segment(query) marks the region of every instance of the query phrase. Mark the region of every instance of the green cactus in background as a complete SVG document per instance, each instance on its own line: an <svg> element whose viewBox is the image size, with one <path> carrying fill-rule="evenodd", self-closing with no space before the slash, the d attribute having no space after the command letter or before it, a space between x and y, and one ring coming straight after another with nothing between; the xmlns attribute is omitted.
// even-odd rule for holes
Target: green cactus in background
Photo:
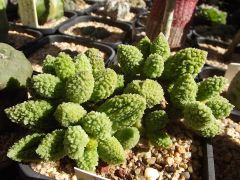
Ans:
<svg viewBox="0 0 240 180"><path fill-rule="evenodd" d="M8 41L8 33L9 27L6 11L6 7L5 0L0 0L0 25L1 23L0 30L0 42L7 43Z"/></svg>
<svg viewBox="0 0 240 180"><path fill-rule="evenodd" d="M203 4L199 6L198 6L196 15L199 17L204 18L204 19L209 21L213 23L224 24L228 23L227 22L227 12L219 10L218 7L216 7L208 5Z"/></svg>
<svg viewBox="0 0 240 180"><path fill-rule="evenodd" d="M18 7L19 7L18 11L21 19L21 21L24 25L28 25L34 27L39 27L37 26L43 24L46 22L57 19L63 17L64 13L64 7L63 0L35 0L37 1L31 0L26 1L24 0L19 0L18 3Z"/></svg>
<svg viewBox="0 0 240 180"><path fill-rule="evenodd" d="M25 87L27 83L27 81L32 75L33 70L31 64L26 58L24 54L20 51L16 50L12 47L9 45L4 43L0 43L0 90L2 90L6 88L12 89L20 87Z"/></svg>

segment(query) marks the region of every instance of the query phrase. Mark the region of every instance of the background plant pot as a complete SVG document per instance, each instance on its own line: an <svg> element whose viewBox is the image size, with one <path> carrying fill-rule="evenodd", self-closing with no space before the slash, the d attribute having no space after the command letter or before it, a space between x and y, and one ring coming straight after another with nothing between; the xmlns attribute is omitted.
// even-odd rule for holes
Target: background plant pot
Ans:
<svg viewBox="0 0 240 180"><path fill-rule="evenodd" d="M86 22L93 21L103 23L112 26L117 27L121 29L125 32L126 32L125 36L123 38L116 42L107 42L101 41L101 43L109 45L115 49L117 46L117 45L125 43L131 43L133 38L133 34L132 27L131 25L123 22L110 20L110 19L101 18L92 16L81 16L76 18L71 21L66 23L59 28L59 32L62 34L68 35L65 31L76 24L82 22ZM89 40L89 38L84 37L80 37L87 40L88 42ZM71 35L71 36L76 37L78 36L75 36Z"/></svg>
<svg viewBox="0 0 240 180"><path fill-rule="evenodd" d="M140 14L137 20L136 25L138 27L144 27L145 29L146 24L142 21L144 21L144 18L147 22L147 18L149 14L148 12L143 12L145 13Z"/></svg>
<svg viewBox="0 0 240 180"><path fill-rule="evenodd" d="M220 68L219 68L209 65L206 64L202 69L200 73L198 75L199 79L202 80L209 77L218 76L224 76L225 72L225 70Z"/></svg>
<svg viewBox="0 0 240 180"><path fill-rule="evenodd" d="M27 48L33 44L41 38L43 37L43 34L39 31L31 29L18 25L11 23L10 24L10 30L19 32L24 33L26 33L34 37L35 38L34 40L27 43L26 43L20 47L16 49L23 51L21 50L23 50Z"/></svg>
<svg viewBox="0 0 240 180"><path fill-rule="evenodd" d="M203 158L202 161L203 166L202 171L202 179L207 180L215 180L215 170L214 165L213 148L210 139L202 139ZM41 175L38 173L32 170L33 169L29 166L31 165L19 163L19 169L22 180L37 180L41 179L46 180L51 180L48 177Z"/></svg>
<svg viewBox="0 0 240 180"><path fill-rule="evenodd" d="M103 52L107 54L107 58L105 59L105 63L112 61L115 55L115 50L110 47L104 44L87 40L86 39L78 38L73 37L64 35L51 35L43 38L29 48L23 51L26 56L29 57L35 53L38 50L48 44L56 42L62 42L73 43L86 46L90 48L96 48Z"/></svg>
<svg viewBox="0 0 240 180"><path fill-rule="evenodd" d="M55 34L60 26L65 24L66 23L70 22L72 20L76 17L77 17L77 14L75 12L71 11L66 11L64 12L64 16L68 17L69 18L65 21L54 27L50 28L35 28L28 26L23 25L21 26L27 28L40 31L43 35L46 35ZM13 24L15 24L14 22Z"/></svg>

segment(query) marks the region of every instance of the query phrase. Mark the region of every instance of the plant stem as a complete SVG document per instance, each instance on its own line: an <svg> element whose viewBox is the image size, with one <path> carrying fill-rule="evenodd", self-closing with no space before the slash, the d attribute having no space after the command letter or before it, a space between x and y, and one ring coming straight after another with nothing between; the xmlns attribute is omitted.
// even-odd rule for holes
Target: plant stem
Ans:
<svg viewBox="0 0 240 180"><path fill-rule="evenodd" d="M174 15L174 10L176 2L176 0L167 0L166 3L165 9L164 12L163 22L161 26L161 31L166 37L168 39L170 35L171 29L172 24Z"/></svg>

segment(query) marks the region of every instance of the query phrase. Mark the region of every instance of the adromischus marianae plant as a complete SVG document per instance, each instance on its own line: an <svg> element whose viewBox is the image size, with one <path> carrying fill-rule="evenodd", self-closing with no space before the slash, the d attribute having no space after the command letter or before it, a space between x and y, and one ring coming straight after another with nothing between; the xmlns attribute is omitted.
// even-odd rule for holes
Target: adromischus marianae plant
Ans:
<svg viewBox="0 0 240 180"><path fill-rule="evenodd" d="M33 77L28 85L35 98L6 109L6 114L12 121L32 130L41 132L41 134L33 133L23 138L9 149L8 156L16 161L47 160L58 160L66 156L74 160L79 168L89 171L94 171L100 159L109 164L120 164L126 162L126 155L124 150L133 148L138 142L142 135L148 139L151 145L163 148L169 148L173 143L165 127L172 122L167 114L173 109L184 117L184 124L202 137L213 137L221 132L218 120L228 116L233 107L226 99L220 96L226 79L217 77L209 78L199 83L194 82L194 78L199 72L206 59L206 52L198 49L188 48L181 50L171 57L169 47L164 37L161 33L156 41L148 42L146 36L141 42L139 48L129 45L120 45L117 50L119 63L117 74L113 69L105 68L103 60L98 49L90 49L73 58L61 52L57 57L47 56L43 63L43 69L44 73ZM167 100L169 105L163 111L160 102ZM144 67L154 67L152 72L145 72ZM149 46L149 51L142 54L144 45ZM142 43L147 40L147 44ZM210 91L205 91L206 87Z"/></svg>

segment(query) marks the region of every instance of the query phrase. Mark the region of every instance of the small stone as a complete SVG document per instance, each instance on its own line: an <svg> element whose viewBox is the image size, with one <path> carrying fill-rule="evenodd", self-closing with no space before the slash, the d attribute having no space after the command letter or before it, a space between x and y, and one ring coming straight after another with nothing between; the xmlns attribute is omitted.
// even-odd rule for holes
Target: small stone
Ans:
<svg viewBox="0 0 240 180"><path fill-rule="evenodd" d="M138 167L135 171L135 174L138 175L141 173L141 169L139 168Z"/></svg>
<svg viewBox="0 0 240 180"><path fill-rule="evenodd" d="M171 157L167 157L166 161L167 163L167 165L172 166L174 163L174 159Z"/></svg>
<svg viewBox="0 0 240 180"><path fill-rule="evenodd" d="M240 125L237 125L236 129L235 127L236 131L238 131L240 134Z"/></svg>
<svg viewBox="0 0 240 180"><path fill-rule="evenodd" d="M146 155L144 156L146 159L151 158L151 151L148 152L144 154Z"/></svg>
<svg viewBox="0 0 240 180"><path fill-rule="evenodd" d="M185 152L185 147L181 146L177 146L177 151L181 154L185 153L186 151Z"/></svg>
<svg viewBox="0 0 240 180"><path fill-rule="evenodd" d="M190 173L189 172L185 172L181 174L186 178L184 179L190 179Z"/></svg>
<svg viewBox="0 0 240 180"><path fill-rule="evenodd" d="M182 175L180 175L179 180L185 180L185 177Z"/></svg>
<svg viewBox="0 0 240 180"><path fill-rule="evenodd" d="M156 161L156 157L152 157L152 158L147 159L147 163L150 165L154 164Z"/></svg>
<svg viewBox="0 0 240 180"><path fill-rule="evenodd" d="M192 166L190 166L189 165L188 170L191 174L193 171L193 170Z"/></svg>
<svg viewBox="0 0 240 180"><path fill-rule="evenodd" d="M180 157L175 157L174 159L175 163L180 164L182 162L182 158Z"/></svg>
<svg viewBox="0 0 240 180"><path fill-rule="evenodd" d="M159 176L160 175L158 171L156 169L148 167L148 168L145 169L145 171L144 175L146 179L151 180L156 180Z"/></svg>

